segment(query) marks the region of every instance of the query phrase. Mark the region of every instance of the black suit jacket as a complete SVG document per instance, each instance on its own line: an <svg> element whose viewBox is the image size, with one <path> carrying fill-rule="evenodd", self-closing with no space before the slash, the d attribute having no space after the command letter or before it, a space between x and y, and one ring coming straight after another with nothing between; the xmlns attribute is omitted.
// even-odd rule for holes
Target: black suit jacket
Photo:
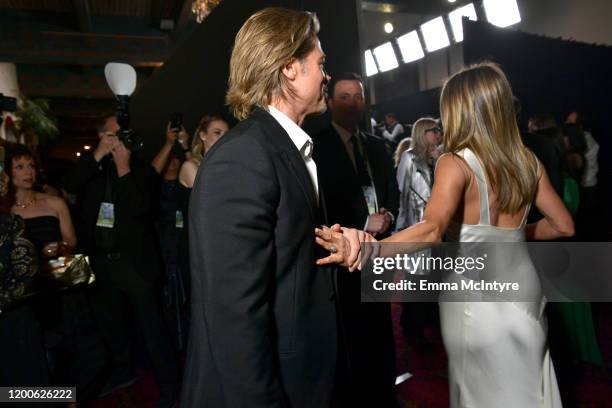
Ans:
<svg viewBox="0 0 612 408"><path fill-rule="evenodd" d="M322 256L314 240L314 228L322 222L314 188L301 155L285 131L269 113L258 109L215 144L199 169L190 200L189 218L192 288L192 321L181 407L262 407L328 407L331 396L336 362L336 329L333 278L330 269L315 266L316 258Z"/></svg>
<svg viewBox="0 0 612 408"><path fill-rule="evenodd" d="M331 124L327 129L315 136L313 157L316 163L320 183L324 192L329 221L343 226L363 229L368 215L368 211L360 181L356 176L355 171L344 144L335 128ZM378 199L378 205L385 208L397 218L399 203L399 192L392 161L388 154L383 139L362 132L359 136L371 167L375 187Z"/></svg>
<svg viewBox="0 0 612 408"><path fill-rule="evenodd" d="M150 164L139 160L133 153L130 164L130 172L122 177L117 177L114 163L108 157L97 163L91 153L82 157L73 171L65 177L64 188L70 193L78 196L78 215L75 223L79 239L78 248L94 258L103 252L96 237L96 223L101 203L105 200L105 189L107 177L111 178L113 186L115 222L114 223L115 243L113 251L121 253L121 259L130 263L132 270L136 270L146 280L153 281L158 279L161 273L161 262L158 242L154 227L154 214L157 207L157 176Z"/></svg>
<svg viewBox="0 0 612 408"><path fill-rule="evenodd" d="M525 146L531 150L542 163L547 173L551 183L558 195L563 196L563 179L562 172L565 153L561 138L558 135L558 130L555 128L549 128L531 133L523 134L522 139Z"/></svg>

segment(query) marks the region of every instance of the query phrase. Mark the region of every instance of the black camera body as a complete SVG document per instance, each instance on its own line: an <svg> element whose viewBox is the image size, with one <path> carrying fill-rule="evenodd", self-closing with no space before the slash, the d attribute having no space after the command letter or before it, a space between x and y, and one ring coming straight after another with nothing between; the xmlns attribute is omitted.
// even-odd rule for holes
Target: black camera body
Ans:
<svg viewBox="0 0 612 408"><path fill-rule="evenodd" d="M119 139L127 148L133 152L140 151L144 145L144 141L138 136L135 133L130 127L129 98L127 95L117 95L118 107L116 115L117 122L120 128L116 134Z"/></svg>

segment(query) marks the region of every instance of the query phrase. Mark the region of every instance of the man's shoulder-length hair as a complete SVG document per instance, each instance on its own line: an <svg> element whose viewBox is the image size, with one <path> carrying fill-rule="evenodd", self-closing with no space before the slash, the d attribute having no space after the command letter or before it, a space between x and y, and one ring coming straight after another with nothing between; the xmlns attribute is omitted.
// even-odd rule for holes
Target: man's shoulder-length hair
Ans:
<svg viewBox="0 0 612 408"><path fill-rule="evenodd" d="M286 79L282 74L282 69L293 59L303 60L316 46L316 39L319 29L319 22L315 14L307 11L298 11L276 7L261 10L251 16L245 23L237 34L230 62L230 69L226 101L237 119L242 120L248 117L256 107L266 108L274 98L292 92Z"/></svg>

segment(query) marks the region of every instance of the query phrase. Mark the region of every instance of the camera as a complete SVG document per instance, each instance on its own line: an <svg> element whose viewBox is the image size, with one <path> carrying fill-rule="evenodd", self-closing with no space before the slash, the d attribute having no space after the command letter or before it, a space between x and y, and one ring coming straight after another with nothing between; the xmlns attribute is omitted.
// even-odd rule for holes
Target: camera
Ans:
<svg viewBox="0 0 612 408"><path fill-rule="evenodd" d="M130 150L134 152L141 150L144 145L143 140L137 136L130 126L129 101L129 97L125 95L117 95L118 106L116 114L116 117L119 128L116 135L121 142Z"/></svg>
<svg viewBox="0 0 612 408"><path fill-rule="evenodd" d="M143 148L144 143L142 139L136 135L130 127L129 98L134 91L136 86L136 73L133 67L127 64L111 62L105 65L105 76L108 84L116 98L118 105L116 116L117 122L120 128L116 135L121 140L126 147L132 151L138 151Z"/></svg>
<svg viewBox="0 0 612 408"><path fill-rule="evenodd" d="M176 112L172 114L170 122L170 128L175 131L178 132L180 131L183 125L183 121L181 113Z"/></svg>

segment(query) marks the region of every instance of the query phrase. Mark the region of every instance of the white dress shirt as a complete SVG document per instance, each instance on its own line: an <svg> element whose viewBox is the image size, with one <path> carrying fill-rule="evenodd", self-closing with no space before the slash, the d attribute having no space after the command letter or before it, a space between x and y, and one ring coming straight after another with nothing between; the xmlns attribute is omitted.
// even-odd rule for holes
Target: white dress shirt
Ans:
<svg viewBox="0 0 612 408"><path fill-rule="evenodd" d="M319 197L318 181L316 164L312 157L313 143L311 137L293 121L283 113L274 107L272 106L268 106L268 111L272 116L288 134L290 138L300 153L305 164L312 181L318 203Z"/></svg>

